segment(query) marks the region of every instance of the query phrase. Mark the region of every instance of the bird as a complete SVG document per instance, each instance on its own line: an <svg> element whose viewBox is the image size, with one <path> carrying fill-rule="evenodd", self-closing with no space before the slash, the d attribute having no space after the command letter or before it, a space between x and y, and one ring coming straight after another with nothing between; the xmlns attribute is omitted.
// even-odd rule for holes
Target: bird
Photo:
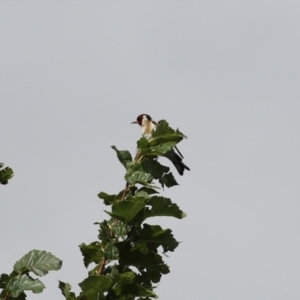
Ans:
<svg viewBox="0 0 300 300"><path fill-rule="evenodd" d="M141 126L142 130L142 136L148 139L152 137L152 132L157 129L158 123L153 120L148 114L140 114L136 119L136 121L134 121L130 124L137 124ZM185 170L189 170L191 169L182 162L183 156L176 146L163 155L166 157L172 162L180 175L183 175L184 171ZM174 151L177 150L178 154Z"/></svg>

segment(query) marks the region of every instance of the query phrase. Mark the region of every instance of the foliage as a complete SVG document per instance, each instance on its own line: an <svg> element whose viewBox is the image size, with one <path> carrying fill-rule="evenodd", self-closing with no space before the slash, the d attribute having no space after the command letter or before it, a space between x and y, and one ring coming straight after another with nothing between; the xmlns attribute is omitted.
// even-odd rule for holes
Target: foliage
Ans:
<svg viewBox="0 0 300 300"><path fill-rule="evenodd" d="M97 195L112 209L105 211L111 218L100 223L96 223L99 227L99 240L88 244L81 244L80 249L82 253L85 267L94 266L89 272L89 276L80 285L82 291L77 298L70 290L70 284L60 283L60 287L67 300L76 299L104 299L109 300L116 299L125 300L158 298L154 290L163 275L171 272L163 259L163 255L170 251L174 251L179 244L174 237L170 229L164 229L158 225L150 225L146 223L147 219L159 216L181 218L185 217L184 212L168 198L158 195L159 189L166 187L172 187L178 184L169 168L160 164L158 157L163 156L185 137L179 130L172 130L166 121L160 121L157 129L149 140L143 137L137 141L137 153L134 160L128 150L119 150L116 146L112 146L120 162L125 168L125 177L126 185L124 190L116 194L101 192Z"/></svg>
<svg viewBox="0 0 300 300"><path fill-rule="evenodd" d="M0 163L0 184L3 184L4 185L8 183L8 179L9 181L13 176L14 174L12 169L8 167L3 168L4 166L4 164L2 163Z"/></svg>
<svg viewBox="0 0 300 300"><path fill-rule="evenodd" d="M87 244L83 243L79 246L82 254L85 267L90 268L87 278L80 283L81 292L78 296L73 292L70 283L59 282L59 288L66 300L143 300L158 298L154 291L162 276L171 272L163 259L163 255L176 249L179 243L174 237L170 229L165 229L158 225L150 225L145 222L150 218L160 216L181 219L186 216L179 207L168 198L159 195L159 190L165 187L170 188L178 184L169 168L160 164L159 157L163 156L185 137L179 130L172 130L166 121L159 121L157 129L150 139L142 138L137 141L137 153L134 160L128 150L120 150L112 146L120 162L125 168L125 189L115 194L109 194L101 191L98 196L110 210L106 209L109 219L96 224L99 228L98 240ZM51 270L58 270L61 266L62 262L51 254L44 251L33 250L15 263L13 272L9 275L3 273L0 278L0 286L3 290L0 295L0 300L16 299L22 300L26 298L25 290L29 290L35 293L40 293L45 287L41 281L32 277L32 274L39 276L45 275Z"/></svg>
<svg viewBox="0 0 300 300"><path fill-rule="evenodd" d="M28 290L32 291L34 293L41 293L45 287L43 283L38 279L32 278L32 273L37 276L42 276L46 275L50 271L55 270L59 270L63 262L57 258L49 252L36 250L32 250L15 263L13 270L10 275L6 274L1 274L0 279L0 286L3 290L0 294L0 299L16 299L21 300L26 299L25 291Z"/></svg>

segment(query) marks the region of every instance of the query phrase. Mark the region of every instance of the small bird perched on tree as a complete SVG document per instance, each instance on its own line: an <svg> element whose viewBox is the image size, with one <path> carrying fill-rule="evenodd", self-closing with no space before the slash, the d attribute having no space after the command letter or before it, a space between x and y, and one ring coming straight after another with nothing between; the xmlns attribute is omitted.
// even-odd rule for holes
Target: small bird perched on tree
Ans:
<svg viewBox="0 0 300 300"><path fill-rule="evenodd" d="M148 114L142 114L137 117L136 121L132 122L132 124L139 124L142 128L142 136L148 139L151 138L153 129L155 131L158 124L158 123L153 120L152 119ZM183 157L184 158L176 146L165 154L165 156L173 163L177 170L180 175L183 175L185 169L190 170L182 161ZM177 154L174 150L175 147L176 150L179 153Z"/></svg>

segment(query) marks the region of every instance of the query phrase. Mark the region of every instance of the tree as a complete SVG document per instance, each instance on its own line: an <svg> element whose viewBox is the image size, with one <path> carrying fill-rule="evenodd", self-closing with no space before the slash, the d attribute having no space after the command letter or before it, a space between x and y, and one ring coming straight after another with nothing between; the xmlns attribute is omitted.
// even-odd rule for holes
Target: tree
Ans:
<svg viewBox="0 0 300 300"><path fill-rule="evenodd" d="M168 198L159 195L159 190L165 187L169 188L178 184L169 168L161 164L158 160L160 156L164 156L185 137L179 130L172 130L166 121L162 120L150 139L142 138L137 141L137 153L134 160L128 150L119 150L114 146L112 146L120 162L125 168L125 188L116 194L108 194L102 191L98 195L111 210L105 210L110 219L95 224L99 227L98 239L90 244L80 244L80 250L83 256L84 265L89 269L88 276L79 285L83 291L78 295L71 291L71 284L59 282L59 287L64 297L68 300L80 299L85 300L110 300L114 299L127 300L157 298L154 290L163 275L170 272L169 267L165 264L163 257L166 253L174 251L179 244L174 237L170 229L164 229L157 225L150 225L146 223L147 219L156 216L182 218L186 216L179 207ZM61 266L62 261L46 251L33 250L16 263L13 271L10 275L2 274L0 278L0 286L3 290L0 296L1 300L15 299L22 300L26 298L24 290L30 290L36 293L41 292L45 286L37 279L33 279L31 273L41 277L51 270L58 270Z"/></svg>

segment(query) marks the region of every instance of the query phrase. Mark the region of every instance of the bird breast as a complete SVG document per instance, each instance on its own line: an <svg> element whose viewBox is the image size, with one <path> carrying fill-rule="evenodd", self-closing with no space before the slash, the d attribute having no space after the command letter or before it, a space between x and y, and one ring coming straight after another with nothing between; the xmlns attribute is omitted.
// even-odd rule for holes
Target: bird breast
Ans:
<svg viewBox="0 0 300 300"><path fill-rule="evenodd" d="M154 125L152 122L145 122L142 127L142 133L145 138L150 138L152 135L152 131L156 129L155 123Z"/></svg>

